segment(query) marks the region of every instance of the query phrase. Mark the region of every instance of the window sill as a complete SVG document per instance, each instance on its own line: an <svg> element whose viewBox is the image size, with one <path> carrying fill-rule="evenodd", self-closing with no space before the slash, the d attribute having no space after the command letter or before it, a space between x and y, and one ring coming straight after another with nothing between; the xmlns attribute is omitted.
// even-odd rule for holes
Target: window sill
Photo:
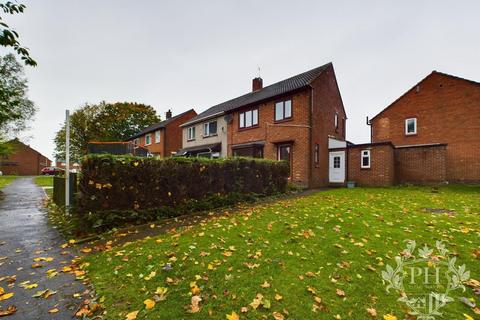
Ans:
<svg viewBox="0 0 480 320"><path fill-rule="evenodd" d="M405 133L405 136L415 136L418 134L416 133Z"/></svg>
<svg viewBox="0 0 480 320"><path fill-rule="evenodd" d="M207 136L203 136L201 137L205 139L206 138L208 138L218 136L218 134L212 134Z"/></svg>
<svg viewBox="0 0 480 320"><path fill-rule="evenodd" d="M289 117L291 118L280 119L282 120L274 120L274 124L286 122L292 121L293 119L293 117Z"/></svg>
<svg viewBox="0 0 480 320"><path fill-rule="evenodd" d="M371 167L361 167L361 170L371 170Z"/></svg>
<svg viewBox="0 0 480 320"><path fill-rule="evenodd" d="M187 139L187 142L195 141L197 139L193 138L191 139Z"/></svg>
<svg viewBox="0 0 480 320"><path fill-rule="evenodd" d="M241 131L252 130L250 129L255 129L259 128L259 125L257 125L253 126L240 128L238 128L239 133Z"/></svg>

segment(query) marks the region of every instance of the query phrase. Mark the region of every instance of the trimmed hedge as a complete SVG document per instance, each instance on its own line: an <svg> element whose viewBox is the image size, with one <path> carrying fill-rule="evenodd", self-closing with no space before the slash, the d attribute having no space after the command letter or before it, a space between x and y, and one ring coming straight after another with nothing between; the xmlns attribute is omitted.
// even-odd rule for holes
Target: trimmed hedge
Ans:
<svg viewBox="0 0 480 320"><path fill-rule="evenodd" d="M160 159L105 155L91 155L82 160L82 173L79 184L79 194L77 206L77 212L88 227L97 227L108 228L125 224L151 221L166 216L180 215L190 211L203 210L230 204L259 195L269 195L286 192L289 170L288 163L261 159L234 158L217 160L196 158L174 158Z"/></svg>

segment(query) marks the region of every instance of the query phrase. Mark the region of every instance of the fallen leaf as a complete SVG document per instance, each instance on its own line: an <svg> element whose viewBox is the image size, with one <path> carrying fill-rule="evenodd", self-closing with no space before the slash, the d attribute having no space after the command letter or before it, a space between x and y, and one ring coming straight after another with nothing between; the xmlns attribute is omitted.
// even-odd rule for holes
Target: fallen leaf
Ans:
<svg viewBox="0 0 480 320"><path fill-rule="evenodd" d="M375 318L376 316L377 318L377 313L376 309L372 308L367 308L367 311L370 316Z"/></svg>
<svg viewBox="0 0 480 320"><path fill-rule="evenodd" d="M150 299L146 299L144 302L145 308L148 310L153 309L155 305L155 301Z"/></svg>
<svg viewBox="0 0 480 320"><path fill-rule="evenodd" d="M275 320L284 320L284 318L283 314L282 314L278 312L273 312L273 314L272 314Z"/></svg>
<svg viewBox="0 0 480 320"><path fill-rule="evenodd" d="M383 316L384 320L397 320L397 317L393 315L389 314Z"/></svg>
<svg viewBox="0 0 480 320"><path fill-rule="evenodd" d="M50 309L48 312L52 314L58 313L59 311L59 309L57 308L52 308L54 309Z"/></svg>
<svg viewBox="0 0 480 320"><path fill-rule="evenodd" d="M341 297L345 297L345 293L344 291L340 289L336 289L336 292L337 296Z"/></svg>
<svg viewBox="0 0 480 320"><path fill-rule="evenodd" d="M203 300L199 297L201 296L193 296L191 299L190 312L193 313L199 312L200 308L199 307L199 303Z"/></svg>
<svg viewBox="0 0 480 320"><path fill-rule="evenodd" d="M133 320L137 319L137 314L138 316L139 311L135 311L128 313L126 316L126 320Z"/></svg>
<svg viewBox="0 0 480 320"><path fill-rule="evenodd" d="M0 317L9 316L13 314L17 311L17 307L13 305L9 305L6 310L4 310L0 308Z"/></svg>
<svg viewBox="0 0 480 320"><path fill-rule="evenodd" d="M13 295L14 297L14 293L7 293L0 296L0 301L6 300L12 297Z"/></svg>
<svg viewBox="0 0 480 320"><path fill-rule="evenodd" d="M237 313L233 311L232 312L229 316L227 313L226 318L228 320L238 320L240 319Z"/></svg>

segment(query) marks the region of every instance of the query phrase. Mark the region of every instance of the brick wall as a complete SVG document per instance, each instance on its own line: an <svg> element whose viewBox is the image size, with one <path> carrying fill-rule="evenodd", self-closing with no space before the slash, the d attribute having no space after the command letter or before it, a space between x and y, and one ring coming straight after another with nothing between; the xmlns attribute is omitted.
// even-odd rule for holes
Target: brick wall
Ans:
<svg viewBox="0 0 480 320"><path fill-rule="evenodd" d="M164 127L154 131L147 133L151 135L151 145L145 145L145 141L146 135L139 137L139 146L147 148L150 153L158 155L161 157L167 157L171 156L172 152L175 152L182 148L183 130L180 125L186 122L198 114L193 110L187 112L176 118L175 118ZM155 132L160 130L160 140L157 144L155 141Z"/></svg>
<svg viewBox="0 0 480 320"><path fill-rule="evenodd" d="M391 186L395 184L395 165L394 157L395 157L393 144L388 143L380 143L376 144L357 145L347 148L347 167L348 169L347 180L356 182L358 186ZM361 168L361 154L362 150L370 150L370 168Z"/></svg>
<svg viewBox="0 0 480 320"><path fill-rule="evenodd" d="M239 113L252 108L244 108L232 113L233 121L228 127L228 135L229 155L233 154L232 150L236 145L259 141L265 141L264 150L264 157L270 159L277 159L277 146L282 143L292 143L292 158L291 163L292 181L297 184L306 187L328 186L328 163L329 159L328 146L328 136L334 137L340 140L345 140L345 129L346 117L336 80L333 66L329 66L317 79L312 82L311 87L255 106L259 111L259 124L255 128L239 129ZM276 123L274 119L275 102L292 98L292 119ZM319 144L319 161L317 165L314 161L314 154L315 144ZM338 116L338 128L335 127L335 112Z"/></svg>
<svg viewBox="0 0 480 320"><path fill-rule="evenodd" d="M316 79L312 83L313 110L312 117L312 135L311 156L312 176L311 187L320 187L329 185L329 161L328 138L330 137L344 141L346 132L346 116L334 71L333 66L331 66L326 70ZM315 143L319 145L319 159L318 164L314 162ZM335 114L338 114L338 127L335 127Z"/></svg>
<svg viewBox="0 0 480 320"><path fill-rule="evenodd" d="M44 167L51 166L51 161L47 158L35 150L28 146L20 142L13 142L14 150L13 154L5 158L0 160L0 170L3 174L8 175L39 175Z"/></svg>
<svg viewBox="0 0 480 320"><path fill-rule="evenodd" d="M378 115L372 121L372 142L391 141L395 146L440 143L447 144L447 180L451 182L480 182L480 84L470 81L439 73L433 72ZM406 118L417 118L417 134L411 135L405 135L405 122Z"/></svg>
<svg viewBox="0 0 480 320"><path fill-rule="evenodd" d="M309 90L305 90L282 97L257 105L259 112L258 126L253 128L239 129L239 113L250 108L241 109L232 113L232 121L228 126L228 152L229 156L233 155L232 149L235 145L258 141L265 141L264 150L264 158L271 159L277 159L277 146L281 143L292 143L292 158L291 163L292 181L302 186L308 186L308 166L310 155L310 151L308 146L309 136L309 121L310 95ZM292 99L292 117L289 121L275 122L274 118L275 102L287 99Z"/></svg>
<svg viewBox="0 0 480 320"><path fill-rule="evenodd" d="M417 184L436 184L445 182L447 178L447 145L437 145L435 146L407 147L395 149L395 160L396 182L402 184L408 183Z"/></svg>

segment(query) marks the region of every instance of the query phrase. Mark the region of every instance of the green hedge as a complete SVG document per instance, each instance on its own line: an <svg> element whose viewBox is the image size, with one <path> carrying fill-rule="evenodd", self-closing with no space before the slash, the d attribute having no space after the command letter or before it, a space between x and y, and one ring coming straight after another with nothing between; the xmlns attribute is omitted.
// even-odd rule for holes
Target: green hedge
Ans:
<svg viewBox="0 0 480 320"><path fill-rule="evenodd" d="M230 204L259 195L269 195L285 192L289 173L288 163L261 159L236 158L215 160L192 158L170 158L161 160L157 159L106 155L92 155L85 158L82 163L82 173L79 184L79 196L77 206L77 212L88 226L114 227L128 223L137 223L151 221L166 216L174 216L190 211L203 210Z"/></svg>

